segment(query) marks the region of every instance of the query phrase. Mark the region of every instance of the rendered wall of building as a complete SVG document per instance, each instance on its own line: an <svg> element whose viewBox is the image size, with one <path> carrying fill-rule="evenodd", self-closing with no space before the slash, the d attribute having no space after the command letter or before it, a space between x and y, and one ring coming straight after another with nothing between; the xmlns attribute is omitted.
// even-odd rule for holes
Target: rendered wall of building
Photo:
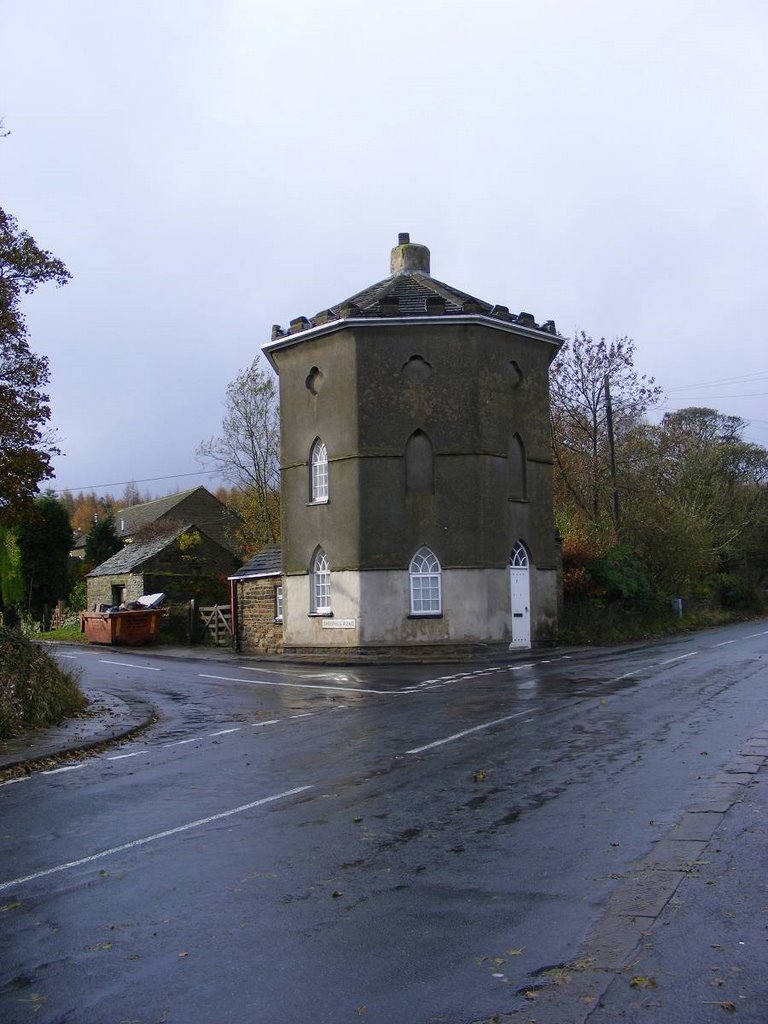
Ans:
<svg viewBox="0 0 768 1024"><path fill-rule="evenodd" d="M472 323L451 323L449 317L441 324L355 325L274 351L281 392L284 625L286 648L339 649L381 644L502 642L509 639L511 614L507 569L512 548L521 539L531 555L532 642L543 642L553 634L557 615L557 550L552 508L548 367L556 347L548 341ZM401 612L408 601L408 566L415 551L424 544L433 549L443 569L447 612L442 620L410 619ZM356 620L355 629L323 628L322 618L309 616L309 565L318 545L325 550L332 572L333 617ZM414 431L423 431L431 441L434 458L434 493L407 493L405 447ZM329 458L329 502L314 505L309 502L309 452L317 436L326 444ZM515 435L524 446L525 487L512 483L509 453Z"/></svg>

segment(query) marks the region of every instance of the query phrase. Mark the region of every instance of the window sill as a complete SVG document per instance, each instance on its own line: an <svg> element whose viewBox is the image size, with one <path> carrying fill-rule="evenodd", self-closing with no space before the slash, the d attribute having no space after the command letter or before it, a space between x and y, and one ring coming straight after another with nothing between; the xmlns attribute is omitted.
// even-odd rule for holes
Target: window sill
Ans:
<svg viewBox="0 0 768 1024"><path fill-rule="evenodd" d="M308 617L315 618L333 618L333 612L329 609L325 610L319 610L312 612L308 612Z"/></svg>
<svg viewBox="0 0 768 1024"><path fill-rule="evenodd" d="M283 619L281 615L280 617L276 617L273 619L273 623L276 624L282 625L283 621Z"/></svg>
<svg viewBox="0 0 768 1024"><path fill-rule="evenodd" d="M329 504L329 498L324 498L322 499L318 499L306 502L306 506L308 507L320 505L325 505Z"/></svg>
<svg viewBox="0 0 768 1024"><path fill-rule="evenodd" d="M426 618L437 619L443 618L443 612L422 612L420 613L411 613L406 617L409 619L422 619Z"/></svg>

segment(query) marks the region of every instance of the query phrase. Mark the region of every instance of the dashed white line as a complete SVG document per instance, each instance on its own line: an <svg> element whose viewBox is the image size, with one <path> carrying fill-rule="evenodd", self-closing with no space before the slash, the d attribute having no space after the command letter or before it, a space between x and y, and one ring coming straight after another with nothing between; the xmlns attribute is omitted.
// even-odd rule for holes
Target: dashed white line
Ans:
<svg viewBox="0 0 768 1024"><path fill-rule="evenodd" d="M687 654L682 655L659 662L659 666L670 664L677 661L686 659L696 655L701 652L695 651Z"/></svg>
<svg viewBox="0 0 768 1024"><path fill-rule="evenodd" d="M60 653L59 652L58 657L76 660L76 656L74 655Z"/></svg>
<svg viewBox="0 0 768 1024"><path fill-rule="evenodd" d="M762 632L761 632L749 635L746 636L745 639L755 638L763 636L768 635L768 631L764 631Z"/></svg>
<svg viewBox="0 0 768 1024"><path fill-rule="evenodd" d="M410 750L406 751L407 754L417 754L462 738L473 733L499 725L520 717L531 714L532 711L537 711L538 707L533 709L529 709L482 724L444 738Z"/></svg>
<svg viewBox="0 0 768 1024"><path fill-rule="evenodd" d="M252 685L298 688L319 691L324 691L328 690L353 693L385 695L399 695L402 691L388 691L339 686L306 684L261 680L238 677L227 677L216 675L202 674L198 677L222 681L242 682ZM243 670L251 670L246 665ZM255 669L251 671L259 671Z"/></svg>
<svg viewBox="0 0 768 1024"><path fill-rule="evenodd" d="M109 756L105 759L113 761L134 757L140 755L138 754L147 753L146 749L118 755Z"/></svg>
<svg viewBox="0 0 768 1024"><path fill-rule="evenodd" d="M169 829L59 865L24 876L0 883L0 891L77 867L196 828L201 827L208 824L305 791L313 787L306 785L273 795Z"/></svg>
<svg viewBox="0 0 768 1024"><path fill-rule="evenodd" d="M161 668L131 663L125 663L112 660L100 659L100 663L113 665L135 669L139 669L158 672L162 670Z"/></svg>
<svg viewBox="0 0 768 1024"><path fill-rule="evenodd" d="M1 783L0 782L0 786L5 786L10 785L21 782L28 781L32 777L31 775L27 776L26 775L21 777L9 779Z"/></svg>
<svg viewBox="0 0 768 1024"><path fill-rule="evenodd" d="M183 745L193 743L200 739L196 736L195 738L191 738L175 741L170 742L163 744L163 747L173 747L177 745Z"/></svg>
<svg viewBox="0 0 768 1024"><path fill-rule="evenodd" d="M210 733L208 737L215 737L232 733L239 731L240 727L231 728L225 729Z"/></svg>
<svg viewBox="0 0 768 1024"><path fill-rule="evenodd" d="M264 721L252 723L252 727L256 728L259 727L275 724L279 724L282 720L268 720Z"/></svg>
<svg viewBox="0 0 768 1024"><path fill-rule="evenodd" d="M75 770L85 767L85 762L77 764L64 766L56 769L47 770L40 773L43 775L52 775Z"/></svg>
<svg viewBox="0 0 768 1024"><path fill-rule="evenodd" d="M719 643L715 644L714 647L719 647L728 645L736 643L736 640L729 640Z"/></svg>

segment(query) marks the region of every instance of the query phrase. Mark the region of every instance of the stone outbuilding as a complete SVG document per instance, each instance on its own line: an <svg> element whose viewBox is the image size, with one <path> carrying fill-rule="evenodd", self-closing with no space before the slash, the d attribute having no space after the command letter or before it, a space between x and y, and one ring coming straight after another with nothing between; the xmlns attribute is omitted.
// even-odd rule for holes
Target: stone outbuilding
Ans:
<svg viewBox="0 0 768 1024"><path fill-rule="evenodd" d="M232 588L231 596L236 648L265 654L280 654L283 649L282 601L283 597L282 558L280 545L275 544L265 548L229 577Z"/></svg>
<svg viewBox="0 0 768 1024"><path fill-rule="evenodd" d="M193 599L205 605L228 603L228 577L239 563L233 553L190 524L170 527L147 539L133 541L86 575L87 607L90 611L102 605L113 606L133 602L143 595L165 592L170 612L170 629L180 635L187 633L189 602Z"/></svg>
<svg viewBox="0 0 768 1024"><path fill-rule="evenodd" d="M531 314L481 300L431 277L429 250L403 234L391 253L390 276L310 318L296 317L285 331L276 326L263 349L279 377L281 417L282 609L285 653L342 658L442 656L550 643L556 632L560 554L553 519L548 370L562 342L551 319L539 325Z"/></svg>

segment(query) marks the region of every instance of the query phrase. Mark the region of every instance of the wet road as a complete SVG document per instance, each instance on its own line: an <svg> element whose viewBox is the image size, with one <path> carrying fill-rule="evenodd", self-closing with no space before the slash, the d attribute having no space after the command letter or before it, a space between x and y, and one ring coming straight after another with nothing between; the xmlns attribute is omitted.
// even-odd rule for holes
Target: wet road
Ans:
<svg viewBox="0 0 768 1024"><path fill-rule="evenodd" d="M405 666L341 669L174 659L108 650L60 649L61 661L82 666L84 683L120 696L135 692L158 705L160 723L134 741L79 763L0 787L0 1020L100 1024L207 1024L211 1022L460 1024L514 1009L539 972L583 953L584 937L624 873L671 827L768 714L768 622L760 621L632 649L558 654L490 666Z"/></svg>

